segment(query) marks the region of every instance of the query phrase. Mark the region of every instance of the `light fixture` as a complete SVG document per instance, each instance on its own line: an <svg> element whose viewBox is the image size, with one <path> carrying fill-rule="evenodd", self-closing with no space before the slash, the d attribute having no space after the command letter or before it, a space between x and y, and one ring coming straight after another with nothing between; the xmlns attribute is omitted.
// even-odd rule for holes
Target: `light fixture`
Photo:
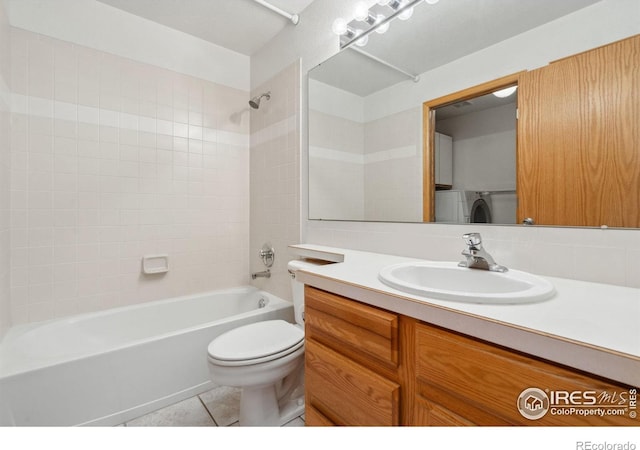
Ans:
<svg viewBox="0 0 640 450"><path fill-rule="evenodd" d="M369 37L370 36L366 35L355 41L356 45L361 47L365 46L368 42ZM355 36L359 36L359 35L363 34L363 31L359 29L355 29L357 30L354 30Z"/></svg>
<svg viewBox="0 0 640 450"><path fill-rule="evenodd" d="M376 28L376 32L380 34L382 34L388 31L390 24L391 23L387 22L381 25L380 25ZM378 14L375 21L375 24L379 24L383 21L385 20L385 16L381 14Z"/></svg>
<svg viewBox="0 0 640 450"><path fill-rule="evenodd" d="M366 3L362 1L361 1L356 4L354 12L354 16L355 20L360 21L365 21L368 19L369 15L369 8L368 8Z"/></svg>
<svg viewBox="0 0 640 450"><path fill-rule="evenodd" d="M431 5L433 5L439 2L439 0L425 0L425 2Z"/></svg>
<svg viewBox="0 0 640 450"><path fill-rule="evenodd" d="M346 34L348 28L346 20L342 18L338 18L336 19L335 19L332 25L332 29L333 33L338 35L342 35Z"/></svg>
<svg viewBox="0 0 640 450"><path fill-rule="evenodd" d="M396 16L402 20L407 20L412 16L415 5L423 3L423 0L378 0L377 4L369 8L367 1L360 1L356 3L353 15L354 19L349 22L345 19L339 18L334 21L332 25L332 29L334 33L343 37L340 40L340 48L344 49L356 43L360 46L365 45L368 40L369 34L375 31L380 34L384 33L389 29L390 23ZM356 30L360 30L364 25L364 29L356 33ZM427 0L432 3L435 0ZM385 11L386 8L391 11Z"/></svg>
<svg viewBox="0 0 640 450"><path fill-rule="evenodd" d="M511 95L516 91L517 87L518 86L511 86L506 88L493 92L493 95L500 98L505 98Z"/></svg>
<svg viewBox="0 0 640 450"><path fill-rule="evenodd" d="M408 20L412 15L414 11L413 7L410 7L405 9L398 15L398 18L401 20Z"/></svg>

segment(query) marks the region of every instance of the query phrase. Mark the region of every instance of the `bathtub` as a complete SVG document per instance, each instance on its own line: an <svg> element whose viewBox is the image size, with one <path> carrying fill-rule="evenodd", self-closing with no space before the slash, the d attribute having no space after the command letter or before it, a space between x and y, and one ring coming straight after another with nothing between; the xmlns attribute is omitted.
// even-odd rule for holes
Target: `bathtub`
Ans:
<svg viewBox="0 0 640 450"><path fill-rule="evenodd" d="M279 319L293 321L292 303L251 287L243 287L153 302L12 328L0 344L0 425L37 426L98 425L116 425L215 387L209 378L206 349L210 341L222 333L237 326L262 320Z"/></svg>

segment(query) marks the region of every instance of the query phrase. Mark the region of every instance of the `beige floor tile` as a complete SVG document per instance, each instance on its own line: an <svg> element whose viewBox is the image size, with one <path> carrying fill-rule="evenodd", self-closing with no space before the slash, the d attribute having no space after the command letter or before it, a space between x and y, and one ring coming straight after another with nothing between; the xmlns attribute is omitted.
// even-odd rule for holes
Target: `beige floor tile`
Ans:
<svg viewBox="0 0 640 450"><path fill-rule="evenodd" d="M303 427L305 426L305 422L299 417L298 417L283 425L285 427Z"/></svg>
<svg viewBox="0 0 640 450"><path fill-rule="evenodd" d="M193 397L183 401L127 422L126 426L214 426L216 425L205 408L197 397Z"/></svg>
<svg viewBox="0 0 640 450"><path fill-rule="evenodd" d="M224 386L220 386L204 393L199 396L218 426L228 426L238 421L239 417L239 412L240 396L241 390L236 388Z"/></svg>

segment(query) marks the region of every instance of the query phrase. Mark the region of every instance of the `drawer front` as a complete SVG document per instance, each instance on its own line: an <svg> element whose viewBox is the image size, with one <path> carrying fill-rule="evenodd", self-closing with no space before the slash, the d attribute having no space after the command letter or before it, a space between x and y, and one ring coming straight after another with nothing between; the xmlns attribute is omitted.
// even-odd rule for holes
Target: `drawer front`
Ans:
<svg viewBox="0 0 640 450"><path fill-rule="evenodd" d="M475 424L466 419L431 401L429 401L420 396L418 396L415 403L414 418L414 423L411 425L420 426L473 426Z"/></svg>
<svg viewBox="0 0 640 450"><path fill-rule="evenodd" d="M629 388L584 375L571 370L435 327L420 324L416 328L417 385L419 393L427 398L447 398L447 402L437 401L455 414L468 418L479 425L497 425L508 423L519 425L639 425L638 420L630 418L628 413L624 415L591 415L576 413L577 408L586 411L590 398L581 398L583 392L605 393L619 396L598 402L598 406L606 402L611 410L618 409L625 396L628 402ZM555 401L542 402L539 408L533 403L533 410L542 413L538 418L525 418L517 408L525 401L537 402L538 395L521 394L531 388L536 388L553 396L559 393L560 403ZM488 416L472 415L472 411L484 411ZM563 398L568 394L575 392L573 399ZM574 407L573 411L564 408ZM492 414L496 420L489 419Z"/></svg>
<svg viewBox="0 0 640 450"><path fill-rule="evenodd" d="M316 339L342 352L355 356L365 354L369 357L388 366L394 367L398 365L398 315L388 312L333 294L306 286L305 291L305 326L307 339Z"/></svg>
<svg viewBox="0 0 640 450"><path fill-rule="evenodd" d="M305 405L305 426L335 426L336 424L329 419L311 405Z"/></svg>
<svg viewBox="0 0 640 450"><path fill-rule="evenodd" d="M315 341L307 341L305 349L305 365L306 403L314 413L312 417L319 416L321 424L332 424L350 426L386 426L399 425L399 385L379 375Z"/></svg>

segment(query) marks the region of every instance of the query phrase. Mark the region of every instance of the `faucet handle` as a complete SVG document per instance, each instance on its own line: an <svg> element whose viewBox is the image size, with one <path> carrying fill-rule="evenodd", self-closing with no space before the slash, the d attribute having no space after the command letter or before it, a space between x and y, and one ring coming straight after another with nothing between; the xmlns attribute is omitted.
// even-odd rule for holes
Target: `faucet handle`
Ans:
<svg viewBox="0 0 640 450"><path fill-rule="evenodd" d="M467 245L471 248L473 248L477 249L481 248L482 243L482 239L480 233L467 233L463 235L463 239Z"/></svg>

